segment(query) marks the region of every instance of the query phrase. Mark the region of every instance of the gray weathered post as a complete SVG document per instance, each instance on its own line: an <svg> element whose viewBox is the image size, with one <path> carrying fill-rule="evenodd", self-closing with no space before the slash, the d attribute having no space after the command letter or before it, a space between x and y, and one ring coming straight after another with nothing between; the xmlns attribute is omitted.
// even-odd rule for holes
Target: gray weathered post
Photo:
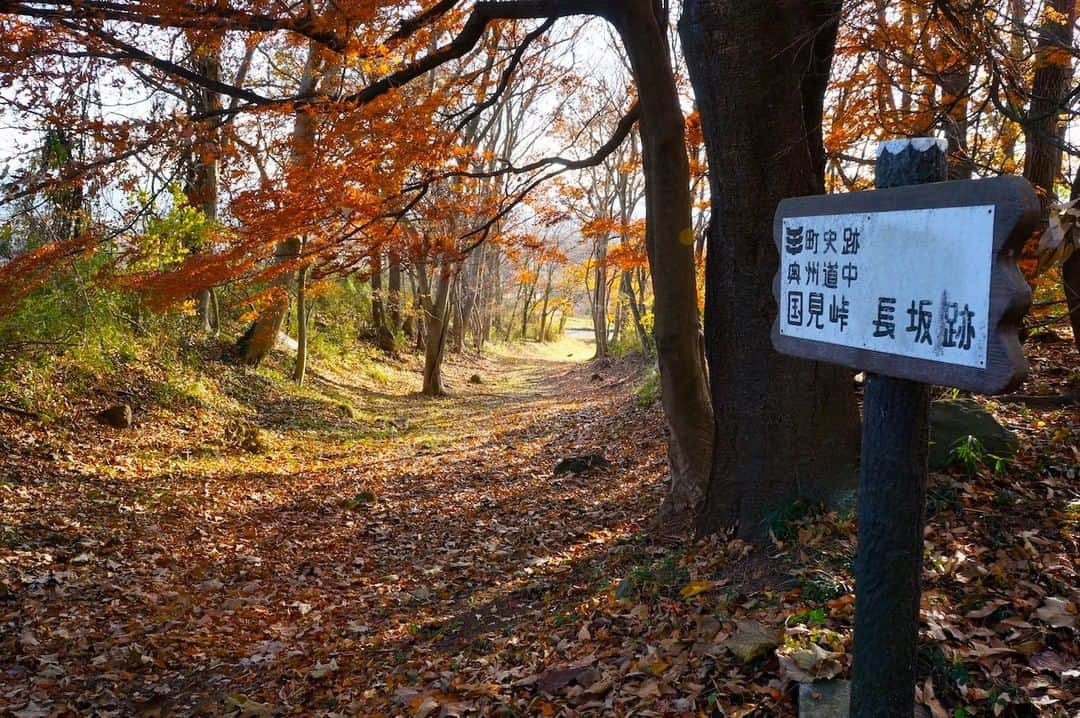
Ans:
<svg viewBox="0 0 1080 718"><path fill-rule="evenodd" d="M915 675L923 556L924 511L927 475L929 384L867 372L865 384L860 475L858 493L858 541L856 563L855 657L850 710L852 718L909 718L913 715ZM920 138L882 143L879 149L875 180L878 189L947 180L947 157L945 140ZM898 272L918 271L918 267L895 267Z"/></svg>

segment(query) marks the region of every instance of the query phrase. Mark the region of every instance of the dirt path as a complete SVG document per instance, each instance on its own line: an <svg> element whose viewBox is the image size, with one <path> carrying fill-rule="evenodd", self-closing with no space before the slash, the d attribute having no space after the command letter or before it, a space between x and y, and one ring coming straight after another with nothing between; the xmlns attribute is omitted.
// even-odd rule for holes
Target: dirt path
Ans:
<svg viewBox="0 0 1080 718"><path fill-rule="evenodd" d="M597 379L592 368L551 360L550 352L451 367L450 382L459 396L440 400L350 387L348 378L333 377L333 388L381 422L367 435L342 435L316 425L278 436L295 438L256 470L238 457L163 456L173 451L147 445L172 434L148 424L138 438L121 441L90 425L57 456L4 463L0 601L3 617L0 706L27 716L56 714L149 715L227 714L232 715L413 713L411 691L478 670L511 644L521 655L502 659L517 678L544 667L544 635L552 623L606 580L605 562L651 515L663 491L663 455L656 414L633 406L628 370L608 369ZM564 456L595 451L611 458L612 467L579 476L552 477L552 467ZM483 376L483 385L467 382L474 370ZM273 406L260 420L273 422Z"/></svg>

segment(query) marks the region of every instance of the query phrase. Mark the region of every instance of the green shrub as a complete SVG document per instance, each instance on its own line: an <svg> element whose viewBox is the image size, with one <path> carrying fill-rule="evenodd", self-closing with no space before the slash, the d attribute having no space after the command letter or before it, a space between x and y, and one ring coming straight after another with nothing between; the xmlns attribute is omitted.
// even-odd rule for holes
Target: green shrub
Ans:
<svg viewBox="0 0 1080 718"><path fill-rule="evenodd" d="M635 404L641 408L647 408L653 405L660 398L661 392L660 374L657 368L653 367L648 370L643 378L636 386L634 390Z"/></svg>

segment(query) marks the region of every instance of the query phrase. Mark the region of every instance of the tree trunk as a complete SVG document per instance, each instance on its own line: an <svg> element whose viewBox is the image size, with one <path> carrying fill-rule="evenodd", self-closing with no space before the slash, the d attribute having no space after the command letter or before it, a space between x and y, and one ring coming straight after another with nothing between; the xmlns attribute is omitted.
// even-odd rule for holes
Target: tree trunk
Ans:
<svg viewBox="0 0 1080 718"><path fill-rule="evenodd" d="M552 290L552 280L553 270L549 269L547 273L545 288L542 297L542 302L540 324L537 341L543 343L547 341L546 337L550 298Z"/></svg>
<svg viewBox="0 0 1080 718"><path fill-rule="evenodd" d="M591 304L595 349L594 359L600 359L608 357L608 334L607 315L608 305L606 264L607 254L607 238L603 237L596 240L594 247L595 266L593 272L594 287L591 293Z"/></svg>
<svg viewBox="0 0 1080 718"><path fill-rule="evenodd" d="M1063 263L1061 271L1063 285L1066 296L1070 322L1074 337L1074 344L1080 353L1080 250L1075 249L1069 258Z"/></svg>
<svg viewBox="0 0 1080 718"><path fill-rule="evenodd" d="M250 366L258 366L276 344L277 334L287 315L289 306L288 298L287 294L264 308L236 345L241 362ZM310 163L315 141L315 119L310 112L302 109L295 112L292 138L293 142L291 161L301 165ZM313 42L309 46L308 56L298 90L299 97L311 94L317 87L318 45ZM278 243L272 261L276 264L295 259L299 256L301 242L300 238L293 237ZM289 287L293 281L292 272L287 272L273 279L272 287Z"/></svg>
<svg viewBox="0 0 1080 718"><path fill-rule="evenodd" d="M1063 23L1047 16L1040 27L1035 56L1035 69L1028 111L1023 125L1026 146L1023 176L1036 186L1043 189L1053 202L1054 186L1061 174L1062 152L1065 124L1061 119L1065 109L1063 101L1072 72L1071 58L1072 26L1076 16L1076 2L1072 0L1049 0L1046 5L1067 21Z"/></svg>
<svg viewBox="0 0 1080 718"><path fill-rule="evenodd" d="M624 270L620 279L620 290L626 298L631 313L632 319L641 347L642 354L647 357L651 355L651 349L648 340L648 336L643 323L642 314L633 286L629 270Z"/></svg>
<svg viewBox="0 0 1080 718"><path fill-rule="evenodd" d="M941 85L943 110L943 131L948 144L949 167L948 180L957 180L972 179L973 166L968 149L968 113L969 97L971 92L970 83L971 66L969 61L954 52L948 69L942 73Z"/></svg>
<svg viewBox="0 0 1080 718"><path fill-rule="evenodd" d="M535 281L524 287L524 304L522 309L521 330L521 341L527 341L527 323L533 307L536 291L536 286Z"/></svg>
<svg viewBox="0 0 1080 718"><path fill-rule="evenodd" d="M389 255L388 282L388 295L387 299L389 326L391 332L395 335L402 331L402 304L401 300L402 292L402 272L400 259L396 252L391 251Z"/></svg>
<svg viewBox="0 0 1080 718"><path fill-rule="evenodd" d="M715 450L706 501L698 516L698 532L704 534L735 526L741 537L761 537L767 516L798 497L822 501L856 485L859 417L850 370L780 355L771 346L771 326L777 312L772 288L779 257L772 238L773 214L781 198L823 193L825 160L822 144L822 110L842 1L809 3L793 0L687 0L679 28L701 115L709 167L712 214L707 253L705 339L715 416Z"/></svg>
<svg viewBox="0 0 1080 718"><path fill-rule="evenodd" d="M624 43L636 81L641 112L639 127L646 187L646 245L655 296L655 321L654 330L661 381L661 398L669 430L668 453L671 472L671 486L661 508L661 518L685 514L700 505L707 481L712 450L712 416L705 365L701 347L693 246L689 163L685 140L685 124L676 87L667 40L667 20L658 16L660 4L646 0L623 4L615 22Z"/></svg>
<svg viewBox="0 0 1080 718"><path fill-rule="evenodd" d="M371 288L372 321L377 347L388 354L394 352L394 338L387 324L382 277L382 258L380 253L376 251L370 256L371 268L370 284Z"/></svg>
<svg viewBox="0 0 1080 718"><path fill-rule="evenodd" d="M473 288L461 272L455 276L451 293L456 299L451 305L450 315L452 319L450 335L450 342L452 351L457 354L463 352L467 326L466 322L467 312L471 310L471 295Z"/></svg>
<svg viewBox="0 0 1080 718"><path fill-rule="evenodd" d="M426 271L422 264L418 268L419 276L423 277L421 288L426 319L425 359L422 392L429 397L445 396L441 372L446 345L453 278L449 267L445 261L437 265L437 282L434 299L430 293L430 284L427 280Z"/></svg>
<svg viewBox="0 0 1080 718"><path fill-rule="evenodd" d="M258 366L274 347L279 333L289 310L288 286L293 282L293 272L286 272L277 276L271 283L271 287L279 290L279 294L270 305L264 308L242 337L238 341L236 346L241 363L250 366ZM291 238L277 245L272 261L275 265L295 260L299 256L301 243L299 238Z"/></svg>
<svg viewBox="0 0 1080 718"><path fill-rule="evenodd" d="M1074 249L1072 254L1066 259L1061 268L1062 281L1070 323L1076 348L1080 353L1080 249ZM1078 169L1071 188L1071 200L1080 199L1080 169ZM1071 236L1064 241L1076 241Z"/></svg>
<svg viewBox="0 0 1080 718"><path fill-rule="evenodd" d="M214 124L219 121L215 118L204 124L206 135L190 149L191 170L185 193L190 204L200 210L210 221L217 220L218 188L219 131ZM192 42L192 62L195 72L212 81L220 81L221 69L220 57L221 37L213 35ZM191 107L196 114L211 116L222 109L221 94L205 88L196 88ZM202 330L208 333L214 330L211 289L207 288L199 291L197 295L197 309ZM192 247L192 251L200 251L206 248Z"/></svg>
<svg viewBox="0 0 1080 718"><path fill-rule="evenodd" d="M306 283L309 267L304 265L297 273L297 303L296 307L297 329L297 353L294 366L293 380L298 385L303 385L305 378L308 354L308 311L306 299Z"/></svg>
<svg viewBox="0 0 1080 718"><path fill-rule="evenodd" d="M1063 142L1066 124L1061 117L1067 109L1064 100L1072 74L1072 37L1077 8L1075 0L1048 0L1047 7L1053 9L1066 22L1060 22L1051 17L1045 17L1040 28L1035 57L1035 69L1028 112L1023 126L1026 146L1023 176L1034 185L1045 190L1044 207L1055 201L1054 186L1061 174ZM1076 309L1080 304L1077 298L1078 261L1075 253L1062 267L1062 279L1076 344L1080 349L1080 335L1075 334L1080 322Z"/></svg>

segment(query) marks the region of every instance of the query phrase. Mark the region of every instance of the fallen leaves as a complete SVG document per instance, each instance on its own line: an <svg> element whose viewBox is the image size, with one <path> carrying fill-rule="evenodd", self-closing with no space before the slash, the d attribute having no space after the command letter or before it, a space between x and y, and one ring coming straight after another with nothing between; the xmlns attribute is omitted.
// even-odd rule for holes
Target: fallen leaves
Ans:
<svg viewBox="0 0 1080 718"><path fill-rule="evenodd" d="M741 662L748 663L760 657L780 645L780 638L776 629L768 627L755 620L736 620L736 632L720 644L730 651Z"/></svg>
<svg viewBox="0 0 1080 718"><path fill-rule="evenodd" d="M107 715L326 715L487 716L502 708L526 715L695 715L715 709L727 716L794 714L795 684L848 675L851 667L853 519L842 513L813 513L793 522L784 536L784 555L772 558L739 541L658 539L643 531L666 486L660 416L589 382L587 369L553 375L551 367L518 367L529 379L492 399L506 368L485 367L487 397L426 404L394 396L393 405L424 438L403 432L348 448L320 439L290 444L297 472L252 470L241 456L227 456L232 472L154 472L131 460L124 476L60 472L56 467L1 482L0 647L10 657L0 678L0 711L35 718L76 700ZM920 662L919 698L931 714L1069 714L1080 706L1080 652L1076 630L1077 493L1064 464L1042 449L1039 460L1024 452L1009 473L932 477ZM551 478L549 467L559 457L598 449L613 461L605 473ZM490 417L480 427L464 418L482 411Z"/></svg>
<svg viewBox="0 0 1080 718"><path fill-rule="evenodd" d="M1075 604L1061 597L1047 597L1042 606L1035 611L1035 616L1041 621L1054 628L1075 628L1077 624L1077 608Z"/></svg>

